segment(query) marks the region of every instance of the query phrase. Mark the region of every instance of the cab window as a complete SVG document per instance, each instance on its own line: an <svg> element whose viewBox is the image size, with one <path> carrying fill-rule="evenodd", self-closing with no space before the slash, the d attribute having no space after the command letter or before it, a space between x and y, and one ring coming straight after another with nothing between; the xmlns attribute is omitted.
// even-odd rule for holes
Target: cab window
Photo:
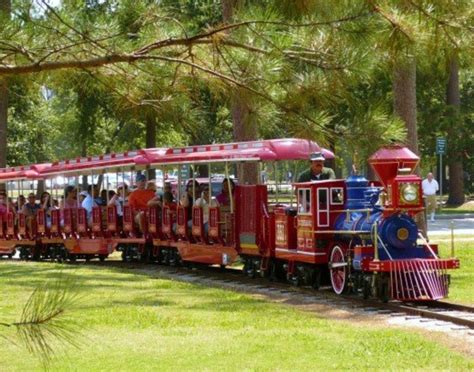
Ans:
<svg viewBox="0 0 474 372"><path fill-rule="evenodd" d="M342 205L344 201L344 199L343 188L337 187L339 188L331 188L331 204L334 205Z"/></svg>
<svg viewBox="0 0 474 372"><path fill-rule="evenodd" d="M311 189L307 188L309 189L298 189L298 213L301 214L310 214L311 212Z"/></svg>

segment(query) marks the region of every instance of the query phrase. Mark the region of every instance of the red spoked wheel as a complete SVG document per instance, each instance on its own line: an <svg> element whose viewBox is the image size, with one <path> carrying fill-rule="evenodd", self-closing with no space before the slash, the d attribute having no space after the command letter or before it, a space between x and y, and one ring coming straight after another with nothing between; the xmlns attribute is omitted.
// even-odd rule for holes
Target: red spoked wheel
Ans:
<svg viewBox="0 0 474 372"><path fill-rule="evenodd" d="M331 282L333 290L337 295L341 294L345 290L347 283L348 269L347 264L344 253L341 247L336 245L333 248L330 255L329 268Z"/></svg>

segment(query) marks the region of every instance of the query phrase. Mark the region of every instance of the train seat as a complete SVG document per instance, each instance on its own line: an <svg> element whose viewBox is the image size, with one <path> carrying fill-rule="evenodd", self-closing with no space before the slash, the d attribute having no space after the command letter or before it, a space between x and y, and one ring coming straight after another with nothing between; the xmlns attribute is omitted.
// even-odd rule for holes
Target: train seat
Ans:
<svg viewBox="0 0 474 372"><path fill-rule="evenodd" d="M190 240L190 236L188 226L189 217L187 208L183 206L178 206L177 209L176 231L176 235L181 239Z"/></svg>
<svg viewBox="0 0 474 372"><path fill-rule="evenodd" d="M148 231L152 236L154 238L161 238L162 234L162 215L161 211L159 207L150 207L147 211L146 215L147 219Z"/></svg>
<svg viewBox="0 0 474 372"><path fill-rule="evenodd" d="M203 218L203 208L199 206L194 206L192 210L192 221L191 232L193 237L198 241L205 242L207 243L207 232L204 225Z"/></svg>
<svg viewBox="0 0 474 372"><path fill-rule="evenodd" d="M102 233L102 226L103 222L102 217L102 207L98 206L94 206L92 210L92 220L91 229L95 236L103 234Z"/></svg>
<svg viewBox="0 0 474 372"><path fill-rule="evenodd" d="M119 229L119 219L117 213L117 209L115 205L108 205L106 209L106 215L107 231L113 236L114 236L118 233Z"/></svg>
<svg viewBox="0 0 474 372"><path fill-rule="evenodd" d="M173 227L175 223L176 217L176 207L174 206L164 205L162 209L162 232L165 237L169 239L174 240L176 239L176 236Z"/></svg>

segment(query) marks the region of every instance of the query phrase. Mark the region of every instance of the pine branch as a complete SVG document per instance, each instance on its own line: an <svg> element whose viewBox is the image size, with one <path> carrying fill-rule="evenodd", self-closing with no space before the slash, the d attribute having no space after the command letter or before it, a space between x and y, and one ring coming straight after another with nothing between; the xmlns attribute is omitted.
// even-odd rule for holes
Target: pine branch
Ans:
<svg viewBox="0 0 474 372"><path fill-rule="evenodd" d="M57 343L70 345L78 347L77 337L79 330L74 319L69 316L70 312L77 302L78 298L74 292L72 282L64 277L61 273L55 283L48 282L34 290L24 307L19 321L11 323L0 323L0 326L15 328L17 337L28 351L37 356L45 363L49 361L55 350L53 345Z"/></svg>

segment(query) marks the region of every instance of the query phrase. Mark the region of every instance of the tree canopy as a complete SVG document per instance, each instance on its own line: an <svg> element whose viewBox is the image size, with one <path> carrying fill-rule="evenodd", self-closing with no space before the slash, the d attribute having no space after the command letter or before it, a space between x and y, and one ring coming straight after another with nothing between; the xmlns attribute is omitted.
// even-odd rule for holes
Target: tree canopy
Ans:
<svg viewBox="0 0 474 372"><path fill-rule="evenodd" d="M382 143L406 140L407 130L402 120L393 117L392 70L409 58L416 60L417 83L419 148L427 169L433 165L434 136L446 135L470 167L468 151L473 140L468 134L458 141L457 132L469 133L470 113L463 108L456 116L450 115L445 96L449 62L455 54L459 60L461 71L461 101L470 100L468 87L472 79L473 11L469 1L381 0L335 1L295 0L224 0L102 1L98 0L58 2L12 0L11 13L0 11L0 79L9 83L8 164L15 164L141 147L151 144L168 145L230 141L236 118L235 103L245 106L246 116L259 137L297 136L312 139L335 150L343 160L353 161L364 168L367 155ZM223 14L231 7L231 19Z"/></svg>

